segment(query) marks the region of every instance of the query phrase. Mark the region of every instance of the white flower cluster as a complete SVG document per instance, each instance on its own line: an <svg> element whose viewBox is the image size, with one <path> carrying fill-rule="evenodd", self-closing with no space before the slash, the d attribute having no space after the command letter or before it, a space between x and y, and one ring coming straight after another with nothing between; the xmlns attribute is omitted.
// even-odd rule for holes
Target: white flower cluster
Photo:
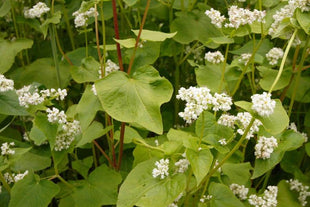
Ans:
<svg viewBox="0 0 310 207"><path fill-rule="evenodd" d="M11 147L15 146L15 143L13 142L7 143L9 142L4 142L6 143L2 143L1 148L1 154L2 156L7 155L11 155L15 154L15 150L11 149Z"/></svg>
<svg viewBox="0 0 310 207"><path fill-rule="evenodd" d="M264 195L262 197L255 195L250 195L250 196L248 200L250 205L252 205L256 207L276 207L277 205L277 198L278 190L277 186L269 186L268 185L267 190L264 191Z"/></svg>
<svg viewBox="0 0 310 207"><path fill-rule="evenodd" d="M306 206L307 204L307 197L310 196L310 192L308 192L309 188L309 186L306 186L304 185L296 179L292 179L285 181L290 184L290 190L294 190L298 192L299 194L299 195L298 199L302 206Z"/></svg>
<svg viewBox="0 0 310 207"><path fill-rule="evenodd" d="M210 200L214 197L211 195L206 195L208 196L204 195L200 198L199 202L200 200L201 203L205 203L205 202Z"/></svg>
<svg viewBox="0 0 310 207"><path fill-rule="evenodd" d="M244 65L248 65L247 64L250 59L252 55L251 53L245 53L241 54L241 55L239 59L239 62L244 62Z"/></svg>
<svg viewBox="0 0 310 207"><path fill-rule="evenodd" d="M286 128L289 129L290 129L294 131L295 132L299 133L304 137L305 141L304 140L305 144L308 140L308 135L304 132L302 132L302 133L297 130L297 127L295 123L294 122L290 123L290 125Z"/></svg>
<svg viewBox="0 0 310 207"><path fill-rule="evenodd" d="M261 158L265 160L265 159L269 159L271 154L272 154L274 150L278 145L277 139L276 139L272 136L269 138L262 136L258 139L256 146L255 144L255 153L254 153L257 159Z"/></svg>
<svg viewBox="0 0 310 207"><path fill-rule="evenodd" d="M271 94L269 93L263 92L263 94L255 94L251 96L252 101L253 105L252 104L252 109L260 115L260 116L267 117L273 114L276 103L275 101L271 99Z"/></svg>
<svg viewBox="0 0 310 207"><path fill-rule="evenodd" d="M109 59L106 61L105 68L105 76L106 76L111 73L115 71L117 71L121 68L118 65ZM99 78L103 78L102 77L101 67L100 66L98 71L99 75Z"/></svg>
<svg viewBox="0 0 310 207"><path fill-rule="evenodd" d="M75 26L76 28L81 27L87 26L87 21L89 17L93 17L98 16L98 12L95 12L95 8L91 7L93 8L91 8L87 11L86 12L82 12L79 10L75 11L72 15L76 18L74 20Z"/></svg>
<svg viewBox="0 0 310 207"><path fill-rule="evenodd" d="M72 122L66 122L66 123L62 125L62 130L61 132L57 134L55 142L54 150L56 151L60 151L65 150L69 148L71 144L74 140L76 136L77 135L81 133L80 121L75 120Z"/></svg>
<svg viewBox="0 0 310 207"><path fill-rule="evenodd" d="M268 59L270 65L276 65L278 63L278 59L282 58L284 53L283 54L283 50L280 48L275 47L273 48L266 54L266 58Z"/></svg>
<svg viewBox="0 0 310 207"><path fill-rule="evenodd" d="M15 182L15 183L19 181L20 180L22 180L27 174L28 176L28 170L27 170L23 173L16 174L14 173L11 174L7 172L3 175L7 183L10 184Z"/></svg>
<svg viewBox="0 0 310 207"><path fill-rule="evenodd" d="M251 24L256 21L260 22L264 22L264 18L266 15L266 11L261 11L254 9L254 11L251 11L247 9L236 7L238 6L231 6L228 11L229 19L229 23L226 23L225 26L226 27L238 28L243 25L250 24Z"/></svg>
<svg viewBox="0 0 310 207"><path fill-rule="evenodd" d="M310 9L310 2L307 0L289 0L287 5L286 5L283 7L273 15L274 22L272 24L268 32L270 36L271 35L274 35L279 26L284 19L288 18L292 18L296 9L299 8L304 12L305 11L309 11Z"/></svg>
<svg viewBox="0 0 310 207"><path fill-rule="evenodd" d="M97 91L95 85L96 84L93 84L91 90L96 97L97 95Z"/></svg>
<svg viewBox="0 0 310 207"><path fill-rule="evenodd" d="M223 138L218 141L221 145L225 146L226 144L227 146L227 142L225 138Z"/></svg>
<svg viewBox="0 0 310 207"><path fill-rule="evenodd" d="M58 111L60 110L54 107L51 109L49 108L46 110L48 119L49 122L54 123L64 124L67 123L67 117L64 111Z"/></svg>
<svg viewBox="0 0 310 207"><path fill-rule="evenodd" d="M37 87L30 85L28 85L16 91L19 100L19 104L24 107L28 109L29 105L37 105L42 103L48 98L59 100L65 100L63 99L67 96L67 92L66 89L48 89L39 91Z"/></svg>
<svg viewBox="0 0 310 207"><path fill-rule="evenodd" d="M239 198L241 199L239 200L245 200L247 199L247 195L249 191L250 190L243 185L239 185L234 183L230 185L230 188L234 194L235 195Z"/></svg>
<svg viewBox="0 0 310 207"><path fill-rule="evenodd" d="M30 9L29 10L27 9L24 10L24 14L25 18L31 18L31 19L35 18L39 18L44 14L50 11L50 9L46 4L42 2L39 2Z"/></svg>
<svg viewBox="0 0 310 207"><path fill-rule="evenodd" d="M205 59L209 62L213 63L214 64L218 64L224 61L224 57L220 51L215 51L217 52L209 52L205 53Z"/></svg>
<svg viewBox="0 0 310 207"><path fill-rule="evenodd" d="M14 90L14 81L10 79L5 78L5 76L1 74L0 75L0 92L6 92L4 91Z"/></svg>
<svg viewBox="0 0 310 207"><path fill-rule="evenodd" d="M231 128L234 129L236 123L239 127L240 128L236 131L241 135L243 135L245 130L250 123L252 118L252 115L248 112L239 112L236 116L227 114L222 114L218 120L217 123ZM258 132L259 130L259 126L262 125L261 121L260 121L256 119L250 129L247 135L246 136L247 139L249 139L254 136L254 134Z"/></svg>
<svg viewBox="0 0 310 207"><path fill-rule="evenodd" d="M211 8L210 10L206 10L205 13L211 20L211 23L215 25L216 27L221 28L222 28L222 24L224 20L225 21L226 18L223 16L222 16L220 12Z"/></svg>
<svg viewBox="0 0 310 207"><path fill-rule="evenodd" d="M175 165L177 168L177 170L175 170L179 173L183 173L187 171L185 170L187 170L189 165L190 165L189 161L185 158L186 159L181 159L175 163Z"/></svg>
<svg viewBox="0 0 310 207"><path fill-rule="evenodd" d="M152 176L155 178L159 176L160 176L160 179L164 179L167 176L169 176L169 159L162 159L160 160L155 162L156 169L155 167L152 172Z"/></svg>
<svg viewBox="0 0 310 207"><path fill-rule="evenodd" d="M192 123L192 121L197 119L200 114L205 110L209 109L212 105L214 111L222 110L223 111L227 111L231 109L232 101L231 97L230 97L224 93L221 94L215 93L213 97L209 89L206 87L191 87L187 89L183 88L179 88L178 94L176 98L181 100L186 101L186 105L184 111L179 113L179 116L183 118L187 123Z"/></svg>

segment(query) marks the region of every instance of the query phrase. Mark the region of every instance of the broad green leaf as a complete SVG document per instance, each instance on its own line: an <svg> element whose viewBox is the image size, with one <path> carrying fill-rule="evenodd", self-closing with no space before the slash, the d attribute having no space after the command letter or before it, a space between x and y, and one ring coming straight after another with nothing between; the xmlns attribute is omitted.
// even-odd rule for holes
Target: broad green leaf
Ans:
<svg viewBox="0 0 310 207"><path fill-rule="evenodd" d="M252 55L254 48L254 46L253 40L251 40L248 42L243 46L242 47L232 51L229 52L233 54L240 55L246 53L251 53ZM272 47L273 49L273 44L268 39L264 39L262 42L262 43L256 53L264 57L269 51ZM256 40L255 43L256 43L255 45L257 45L259 41L260 40Z"/></svg>
<svg viewBox="0 0 310 207"><path fill-rule="evenodd" d="M245 185L249 182L251 175L250 170L252 170L252 167L250 163L248 162L245 163L224 163L222 167L222 174L228 177L229 181L228 185L229 184L235 183L241 185Z"/></svg>
<svg viewBox="0 0 310 207"><path fill-rule="evenodd" d="M222 32L212 24L211 23L210 19L202 12L185 12L183 13L178 13L177 18L175 18L172 22L170 26L170 31L172 32L176 32L178 33L174 36L174 40L183 44L188 44L193 41L197 40L203 43L207 43L209 39L209 38L216 37L224 36ZM214 48L218 46L218 44L211 43L213 44L208 44L208 46Z"/></svg>
<svg viewBox="0 0 310 207"><path fill-rule="evenodd" d="M11 5L10 0L3 0L2 3L1 7L0 8L0 17L3 17L8 14L11 8Z"/></svg>
<svg viewBox="0 0 310 207"><path fill-rule="evenodd" d="M83 59L82 60L82 65L78 67L72 67L70 68L70 72L72 77L77 83L92 82L93 82L99 79L99 75L98 70L100 70L100 63L96 61L93 57L90 56Z"/></svg>
<svg viewBox="0 0 310 207"><path fill-rule="evenodd" d="M25 49L31 48L33 44L33 40L27 39L17 39L13 41L11 41L5 40L0 38L0 54L2 54L0 57L0 73L2 74L8 71L14 63L15 57L19 52Z"/></svg>
<svg viewBox="0 0 310 207"><path fill-rule="evenodd" d="M88 85L85 90L77 106L76 111L77 111L81 127L83 131L89 126L95 117L97 112L102 109L101 105L97 96L96 97L91 89L92 86Z"/></svg>
<svg viewBox="0 0 310 207"><path fill-rule="evenodd" d="M295 150L287 152L286 152L283 158L280 163L281 169L284 171L293 175L296 180L297 178L300 182L301 181L309 179L309 176L303 174L302 169L300 169L299 163L303 163L302 162L304 158L304 152L300 150Z"/></svg>
<svg viewBox="0 0 310 207"><path fill-rule="evenodd" d="M136 4L138 0L124 0L124 1L127 5L128 6L130 7Z"/></svg>
<svg viewBox="0 0 310 207"><path fill-rule="evenodd" d="M59 191L59 187L51 181L47 180L40 180L39 176L34 174L30 172L25 178L21 180L14 184L14 185L11 192L11 199L9 205L9 207L27 207L32 206L41 207L45 207L49 205L53 198Z"/></svg>
<svg viewBox="0 0 310 207"><path fill-rule="evenodd" d="M40 58L42 59L37 59L32 63L24 68L22 67L15 70L11 73L10 72L10 77L14 80L16 88L20 88L26 85L32 84L34 82L38 82L44 85L48 88L59 88L59 86L57 80L57 76L56 69L54 65L54 61L50 58ZM67 86L70 80L70 66L65 63L61 63L60 66L60 71L61 85L64 89Z"/></svg>
<svg viewBox="0 0 310 207"><path fill-rule="evenodd" d="M66 53L67 57L70 59L74 66L80 66L82 65L82 61L85 57L86 59L86 48L84 47L80 47L70 52ZM95 56L95 60L98 60L98 53L96 48L94 47L88 47L88 55L94 58ZM66 60L61 61L64 62L66 62ZM99 77L99 74L98 75Z"/></svg>
<svg viewBox="0 0 310 207"><path fill-rule="evenodd" d="M209 149L201 149L200 151L196 151L189 149L187 149L186 154L186 156L190 163L197 181L197 187L203 179L208 173L213 160L213 158L212 154Z"/></svg>
<svg viewBox="0 0 310 207"><path fill-rule="evenodd" d="M280 0L263 0L262 2L264 7L268 7L268 8L276 5L280 3Z"/></svg>
<svg viewBox="0 0 310 207"><path fill-rule="evenodd" d="M29 151L24 154L17 160L12 162L11 167L12 170L16 171L16 172L29 170L36 171L42 170L47 168L51 166L51 158L47 156L43 156L32 152L33 151Z"/></svg>
<svg viewBox="0 0 310 207"><path fill-rule="evenodd" d="M93 207L99 207L103 205L112 205L116 203L118 186L122 180L120 174L109 168L104 164L95 169L89 176L87 180L81 182L81 185L76 188L73 193L72 196L75 202L75 206L78 207L92 206Z"/></svg>
<svg viewBox="0 0 310 207"><path fill-rule="evenodd" d="M45 20L42 24L41 26L41 30L43 34L44 38L45 39L47 35L48 29L50 24L58 24L60 21L61 17L61 13L62 12L58 11L54 13L53 14L53 15Z"/></svg>
<svg viewBox="0 0 310 207"><path fill-rule="evenodd" d="M133 152L134 160L133 167L139 164L140 163L150 159L155 158L155 157L159 159L163 157L164 157L164 153L162 151L156 150L151 149L143 146L137 145ZM156 144L153 141L154 145Z"/></svg>
<svg viewBox="0 0 310 207"><path fill-rule="evenodd" d="M136 41L137 40L133 38L130 38L126 39L113 39L122 46L126 48L133 48L135 45Z"/></svg>
<svg viewBox="0 0 310 207"><path fill-rule="evenodd" d="M305 144L305 149L308 156L310 157L310 143L306 143L308 144Z"/></svg>
<svg viewBox="0 0 310 207"><path fill-rule="evenodd" d="M284 180L283 180L278 183L278 191L277 198L278 204L277 202L277 207L286 207L290 206L295 207L301 207L300 202L299 202L297 197L297 193L294 193L294 191L290 190L290 185Z"/></svg>
<svg viewBox="0 0 310 207"><path fill-rule="evenodd" d="M106 127L108 128L103 128L103 125L99 122L95 121L82 133L82 137L79 141L76 146L79 147L91 142L95 139L100 137L104 135L113 128L111 127L113 126Z"/></svg>
<svg viewBox="0 0 310 207"><path fill-rule="evenodd" d="M0 114L9 115L21 115L19 116L29 115L29 114L25 109L24 107L20 106L19 102L18 97L15 91L9 91L5 92L0 92Z"/></svg>
<svg viewBox="0 0 310 207"><path fill-rule="evenodd" d="M138 124L155 133L162 134L163 126L160 111L160 106L164 103L170 100L172 93L172 87L170 83L167 79L160 77L158 72L151 66L140 67L136 72L134 72L132 77L128 76L126 73L118 71L110 74L104 78L96 82L95 85L97 90L98 96L103 108L110 116L119 121L136 124Z"/></svg>
<svg viewBox="0 0 310 207"><path fill-rule="evenodd" d="M293 93L295 93L295 101L297 101L303 103L309 103L310 101L310 76L302 75L299 80L298 84L295 91L296 78L295 77L291 84L292 87L289 87L289 88L287 92L287 97L291 98Z"/></svg>
<svg viewBox="0 0 310 207"><path fill-rule="evenodd" d="M230 44L234 43L234 39L226 36L221 36L223 37L211 37L210 40L211 41L217 44Z"/></svg>
<svg viewBox="0 0 310 207"><path fill-rule="evenodd" d="M35 117L34 121L33 122L33 129L35 130L34 133L31 129L30 135L30 139L34 141L35 141L36 144L42 144L43 141L48 140L51 147L52 148L54 147L57 131L57 125L49 122L46 115L42 113L38 113Z"/></svg>
<svg viewBox="0 0 310 207"><path fill-rule="evenodd" d="M170 129L167 135L168 140L170 141L174 141L183 143L183 146L189 149L196 150L198 150L199 144L199 138L194 136L191 134L187 132L179 130L174 129Z"/></svg>
<svg viewBox="0 0 310 207"><path fill-rule="evenodd" d="M84 158L83 160L76 160L72 162L72 168L78 171L86 180L88 176L88 172L91 167L93 163L93 157L89 156L91 157Z"/></svg>
<svg viewBox="0 0 310 207"><path fill-rule="evenodd" d="M121 186L118 198L117 205L119 207L131 207L135 205L142 207L150 207L167 206L173 202L178 196L182 192L183 192L186 186L186 178L184 174L178 174L169 176L163 179L157 178L152 177L152 171L155 166L155 160L151 159L143 162L137 165L129 174Z"/></svg>
<svg viewBox="0 0 310 207"><path fill-rule="evenodd" d="M170 33L166 33L158 31L154 31L143 29L140 37L142 40L155 41L163 41L167 39L167 38L171 38L175 36L177 33L178 32ZM132 30L136 36L138 35L139 31L140 30Z"/></svg>
<svg viewBox="0 0 310 207"><path fill-rule="evenodd" d="M310 16L309 12L303 12L299 9L296 9L296 18L299 24L305 32L306 33L309 35L310 35Z"/></svg>
<svg viewBox="0 0 310 207"><path fill-rule="evenodd" d="M266 160L260 159L256 159L255 162L254 173L253 171L252 179L254 179L262 175L273 168L275 166L281 161L283 157L285 152L288 151L294 150L300 147L304 143L304 139L302 135L291 130L284 132L280 137L280 143L279 141L278 146L275 150L271 155L269 159L264 159Z"/></svg>
<svg viewBox="0 0 310 207"><path fill-rule="evenodd" d="M256 68L259 70L261 78L259 82L259 84L264 90L269 91L278 73L278 70L274 70L263 66L260 66ZM272 90L275 90L273 91L282 89L285 87L289 84L292 73L291 72L291 68L288 68L284 70L279 80Z"/></svg>
<svg viewBox="0 0 310 207"><path fill-rule="evenodd" d="M284 109L280 100L276 99L276 105L274 111L275 112L268 117L262 117L257 115L257 118L263 123L264 129L268 132L272 134L278 134L282 132L287 127L289 123L289 119L285 109ZM249 112L253 115L254 113L251 108L252 104L252 103L244 101L238 101L234 103L236 106L240 107Z"/></svg>
<svg viewBox="0 0 310 207"><path fill-rule="evenodd" d="M212 198L210 202L210 206L213 207L242 207L244 206L242 202L235 197L233 193L226 185L218 183L212 182L209 187L209 195L212 195Z"/></svg>

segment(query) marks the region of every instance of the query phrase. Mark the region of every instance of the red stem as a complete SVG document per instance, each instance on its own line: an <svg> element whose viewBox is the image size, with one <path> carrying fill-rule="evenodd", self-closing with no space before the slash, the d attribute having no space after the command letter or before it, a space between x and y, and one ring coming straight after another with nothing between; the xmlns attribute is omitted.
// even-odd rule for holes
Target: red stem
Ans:
<svg viewBox="0 0 310 207"><path fill-rule="evenodd" d="M123 153L124 138L125 128L125 123L123 123L121 124L120 137L120 141L119 152L118 163L117 170L119 170L121 166L121 164Z"/></svg>
<svg viewBox="0 0 310 207"><path fill-rule="evenodd" d="M108 161L111 166L115 167L113 163L109 157L104 151L98 143L94 140L93 141L93 142L99 150L104 156Z"/></svg>
<svg viewBox="0 0 310 207"><path fill-rule="evenodd" d="M118 22L117 15L116 0L112 0L113 15L114 25L115 35L116 39L119 39L119 35ZM116 42L117 50L119 65L121 71L124 71L122 59L120 45L118 42Z"/></svg>

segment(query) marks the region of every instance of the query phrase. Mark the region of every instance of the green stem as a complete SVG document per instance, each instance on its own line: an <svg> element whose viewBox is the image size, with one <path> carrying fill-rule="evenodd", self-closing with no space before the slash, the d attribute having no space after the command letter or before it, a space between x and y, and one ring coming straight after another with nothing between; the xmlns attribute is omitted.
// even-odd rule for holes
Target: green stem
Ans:
<svg viewBox="0 0 310 207"><path fill-rule="evenodd" d="M276 78L273 83L269 91L270 94L273 90L275 86L279 80L283 71L285 62L286 62L287 56L292 45L293 41L294 40L298 30L296 28L295 30L289 41L282 59L278 74L277 74Z"/></svg>
<svg viewBox="0 0 310 207"><path fill-rule="evenodd" d="M56 29L55 25L50 25L49 28L51 40L51 43L53 58L56 70L57 81L58 83L58 87L61 88L61 85L60 70L58 58L56 42L56 36L55 38Z"/></svg>
<svg viewBox="0 0 310 207"><path fill-rule="evenodd" d="M229 46L231 45L227 44L226 47L225 53L225 57L222 69L221 80L219 88L219 94L222 90L222 87L224 83L225 75L226 65L228 56Z"/></svg>
<svg viewBox="0 0 310 207"><path fill-rule="evenodd" d="M101 68L102 76L103 77L105 76L106 58L106 41L105 28L105 24L103 8L103 2L101 2L100 5L101 20L102 26L102 34L103 48L103 52L101 60L102 60L101 64Z"/></svg>
<svg viewBox="0 0 310 207"><path fill-rule="evenodd" d="M262 193L266 188L270 177L272 172L272 169L268 171L265 175L264 182L262 187L259 192L260 193Z"/></svg>
<svg viewBox="0 0 310 207"><path fill-rule="evenodd" d="M11 192L11 188L10 187L6 181L1 171L0 173L0 180L2 183L2 184L6 190L10 193Z"/></svg>
<svg viewBox="0 0 310 207"><path fill-rule="evenodd" d="M139 140L133 139L133 143L138 144L136 145L141 145L148 148L156 150L162 152L166 152L164 150L158 147L156 147L152 146L141 140Z"/></svg>
<svg viewBox="0 0 310 207"><path fill-rule="evenodd" d="M84 32L85 40L85 54L87 58L88 56L88 42L87 31ZM86 31L86 28L85 29Z"/></svg>
<svg viewBox="0 0 310 207"><path fill-rule="evenodd" d="M255 119L253 116L252 118L244 133L237 143L233 148L221 161L218 165L213 168L212 169L203 180L198 188L199 189L203 183L204 183L209 180L214 173L232 156L239 148L243 142L246 138L246 134L247 135L255 120ZM207 186L208 185L205 185L202 196L206 192Z"/></svg>
<svg viewBox="0 0 310 207"><path fill-rule="evenodd" d="M297 75L296 80L294 83L293 94L292 94L290 103L289 107L288 116L290 117L294 103L297 91L301 76L302 69L306 58L307 56L307 46L309 42L310 38L310 36L307 36L305 47L304 47L301 60L299 65L298 66L298 71Z"/></svg>
<svg viewBox="0 0 310 207"><path fill-rule="evenodd" d="M180 66L177 61L175 55L174 57L176 68L175 67L174 77L175 93L177 94L178 91L180 87ZM174 123L177 124L178 124L179 117L178 112L179 114L179 100L175 98L174 105Z"/></svg>
<svg viewBox="0 0 310 207"><path fill-rule="evenodd" d="M93 142L92 145L92 149L93 159L95 167L96 169L98 167L98 163L97 159L96 152L95 144Z"/></svg>

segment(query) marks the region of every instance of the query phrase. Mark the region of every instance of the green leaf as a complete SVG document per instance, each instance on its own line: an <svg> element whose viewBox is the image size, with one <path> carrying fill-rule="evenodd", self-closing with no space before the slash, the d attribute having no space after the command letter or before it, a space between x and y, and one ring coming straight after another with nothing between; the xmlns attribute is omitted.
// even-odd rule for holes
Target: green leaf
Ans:
<svg viewBox="0 0 310 207"><path fill-rule="evenodd" d="M72 162L72 168L78 171L86 180L88 176L88 172L91 167L93 163L93 157L89 156L91 157L84 158L83 160L76 160Z"/></svg>
<svg viewBox="0 0 310 207"><path fill-rule="evenodd" d="M18 97L15 91L11 90L13 91L1 92L0 93L0 114L9 115L18 115L22 116L29 115L29 114L25 109L24 107L20 106L19 102Z"/></svg>
<svg viewBox="0 0 310 207"><path fill-rule="evenodd" d="M14 185L11 192L11 199L9 205L9 207L27 207L31 206L42 207L46 207L51 202L53 198L59 191L59 187L55 184L52 182L48 180L40 180L39 176L34 174L30 172L25 178L21 180L14 184Z"/></svg>
<svg viewBox="0 0 310 207"><path fill-rule="evenodd" d="M8 14L11 8L11 5L10 0L4 0L1 2L3 2L0 9L0 17L3 17Z"/></svg>
<svg viewBox="0 0 310 207"><path fill-rule="evenodd" d="M136 4L138 0L124 0L124 1L127 5L128 6L130 7Z"/></svg>
<svg viewBox="0 0 310 207"><path fill-rule="evenodd" d="M273 135L281 133L284 129L286 129L289 123L289 118L285 110L282 105L281 101L277 99L276 100L276 105L274 111L275 112L268 117L262 117L257 115L257 118L261 121L263 125L265 130ZM249 112L253 115L254 113L251 108L252 107L252 103L244 101L238 101L234 103L235 105L240 107Z"/></svg>
<svg viewBox="0 0 310 207"><path fill-rule="evenodd" d="M40 144L46 140L48 140L51 147L52 148L54 147L57 131L57 125L49 122L46 115L42 113L38 113L35 117L33 124L33 128L31 130L30 135L30 139L34 141L35 141L35 143L39 145Z"/></svg>
<svg viewBox="0 0 310 207"><path fill-rule="evenodd" d="M305 144L305 149L308 156L310 157L310 143L306 143L308 144Z"/></svg>
<svg viewBox="0 0 310 207"><path fill-rule="evenodd" d="M270 158L265 160L261 159L256 159L255 162L254 173L253 171L252 179L254 179L262 175L273 168L275 166L281 161L283 157L285 152L288 151L294 150L300 147L304 143L304 139L302 135L291 130L284 132L280 137L280 141L277 148L275 150L271 155Z"/></svg>
<svg viewBox="0 0 310 207"><path fill-rule="evenodd" d="M303 75L299 78L296 89L295 91L295 87L289 87L288 91L287 92L287 97L291 98L294 93L295 93L295 101L303 103L309 103L310 101L310 76ZM296 82L296 78L295 77L291 84L291 86L295 86Z"/></svg>
<svg viewBox="0 0 310 207"><path fill-rule="evenodd" d="M82 62L81 59L82 61L85 57L86 53L86 49L85 47L81 47L67 53L66 54L69 59L70 59L74 66L81 66ZM98 54L97 49L93 47L88 47L88 55L92 57L97 57L95 58L97 61ZM66 60L61 61L64 62L66 62ZM99 68L98 69L99 71ZM99 74L98 75L99 77Z"/></svg>
<svg viewBox="0 0 310 207"><path fill-rule="evenodd" d="M235 197L233 193L226 185L218 183L212 182L210 185L209 190L209 194L212 195L212 198L210 202L211 205L209 206L214 207L242 207L244 206L241 201L240 201Z"/></svg>
<svg viewBox="0 0 310 207"><path fill-rule="evenodd" d="M19 52L25 49L31 48L33 44L33 40L27 39L17 39L13 41L11 41L5 40L0 38L0 54L2 54L0 57L0 73L2 74L8 71L14 63L15 57Z"/></svg>
<svg viewBox="0 0 310 207"><path fill-rule="evenodd" d="M199 151L195 151L190 149L187 149L186 154L186 156L190 163L197 181L197 187L203 179L208 173L213 160L213 158L212 154L209 149L203 149Z"/></svg>
<svg viewBox="0 0 310 207"><path fill-rule="evenodd" d="M232 38L230 38L226 36L221 36L223 37L211 37L210 40L215 43L218 44L230 44L234 43L234 39Z"/></svg>
<svg viewBox="0 0 310 207"><path fill-rule="evenodd" d="M250 170L252 170L252 167L250 163L248 162L244 163L224 163L222 167L222 174L227 176L229 180L229 184L235 183L241 185L245 185L249 182L251 175Z"/></svg>
<svg viewBox="0 0 310 207"><path fill-rule="evenodd" d="M296 10L296 18L298 22L302 28L304 30L306 34L310 35L310 16L309 12L302 12L299 8L297 9Z"/></svg>
<svg viewBox="0 0 310 207"><path fill-rule="evenodd" d="M58 24L60 21L61 17L61 13L62 12L58 11L54 13L53 13L51 17L48 18L42 23L41 28L42 34L43 32L44 39L46 38L48 30L50 24Z"/></svg>
<svg viewBox="0 0 310 207"><path fill-rule="evenodd" d="M168 140L171 141L182 142L184 147L194 150L198 150L199 146L199 138L194 136L187 132L179 130L174 129L170 129L167 135Z"/></svg>
<svg viewBox="0 0 310 207"><path fill-rule="evenodd" d="M165 102L169 101L173 91L170 83L167 79L160 77L157 70L150 66L140 67L130 78L126 73L118 71L112 73L95 83L99 99L103 108L110 116L119 121L141 125L147 129L156 133L161 134L163 130L163 126L160 111L160 106Z"/></svg>
<svg viewBox="0 0 310 207"><path fill-rule="evenodd" d="M32 151L28 151L30 152L27 152L17 160L12 162L11 167L12 170L17 172L22 171L30 170L35 171L37 171L45 169L51 166L51 161L50 157L44 156L34 153Z"/></svg>
<svg viewBox="0 0 310 207"><path fill-rule="evenodd" d="M122 46L126 48L131 48L135 47L136 39L132 38L124 39L115 39L114 37L114 40Z"/></svg>
<svg viewBox="0 0 310 207"><path fill-rule="evenodd" d="M103 125L99 122L95 121L83 132L81 140L80 139L76 146L79 147L91 142L95 139L100 137L104 135L114 127L110 126L103 128Z"/></svg>
<svg viewBox="0 0 310 207"><path fill-rule="evenodd" d="M103 110L99 100L97 96L94 95L93 91L91 91L91 87L93 86L88 85L85 90L77 106L76 110L78 114L79 119L82 130L83 131L90 125L99 110Z"/></svg>
<svg viewBox="0 0 310 207"><path fill-rule="evenodd" d="M167 38L171 38L175 36L177 33L178 32L170 33L166 33L158 31L154 31L143 29L140 37L142 40L155 41L163 41L167 39ZM138 36L139 30L132 30L136 36Z"/></svg>
<svg viewBox="0 0 310 207"><path fill-rule="evenodd" d="M278 73L278 70L274 70L263 66L258 66L257 68L259 71L262 78L261 80L260 78L259 84L264 90L269 91ZM292 74L291 72L291 68L288 68L284 70L279 80L272 90L275 90L273 91L282 89L285 87L289 84Z"/></svg>
<svg viewBox="0 0 310 207"><path fill-rule="evenodd" d="M254 45L253 40L251 40L248 42L240 48L239 48L235 50L229 52L233 54L240 55L246 53L252 53ZM273 48L273 44L268 39L264 39L261 45L257 51L256 54L258 54L264 57L268 53L271 48ZM255 40L257 41L255 43L257 44L259 40Z"/></svg>
<svg viewBox="0 0 310 207"><path fill-rule="evenodd" d="M177 16L172 22L170 26L170 31L172 32L176 32L178 33L174 36L174 40L183 44L188 44L193 41L197 40L203 43L207 43L209 39L210 38L215 37L219 37L224 36L222 32L212 24L211 23L210 19L202 12L180 12ZM211 43L213 44L208 44L208 46L214 48L218 46L218 44Z"/></svg>
<svg viewBox="0 0 310 207"><path fill-rule="evenodd" d="M96 61L93 57L90 56L83 59L82 60L82 65L79 67L71 67L70 74L71 72L72 77L77 83L92 82L93 82L99 79L99 75L98 70L100 70L100 63Z"/></svg>
<svg viewBox="0 0 310 207"><path fill-rule="evenodd" d="M101 165L101 166L96 168L89 176L89 177L86 181L82 181L80 186L75 189L72 195L75 202L75 206L78 207L92 206L93 207L99 207L103 205L113 205L116 203L118 186L122 180L120 174L109 168L105 165Z"/></svg>
<svg viewBox="0 0 310 207"><path fill-rule="evenodd" d="M54 65L54 61L50 58L42 58L40 59L36 59L34 62L27 66L19 68L10 73L10 77L14 80L16 88L20 88L24 86L24 85L28 85L34 82L38 82L44 85L48 88L59 88L59 86L57 80L57 76L56 69ZM60 63L60 76L63 89L67 86L70 80L70 66L64 63Z"/></svg>
<svg viewBox="0 0 310 207"><path fill-rule="evenodd" d="M128 126L125 126L124 141L125 144L131 143L133 139L143 139L139 133L134 129ZM119 130L115 132L114 137L117 140L121 139L120 138L120 132Z"/></svg>
<svg viewBox="0 0 310 207"><path fill-rule="evenodd" d="M291 190L290 191L290 186L285 180L281 180L278 184L278 191L277 198L278 204L277 202L277 207L286 207L290 206L295 207L301 207L300 203L297 198L296 194Z"/></svg>
<svg viewBox="0 0 310 207"><path fill-rule="evenodd" d="M131 207L135 205L143 207L150 207L167 206L173 202L178 196L182 192L183 192L186 186L186 178L184 174L178 174L167 177L163 179L155 178L152 175L152 171L155 166L155 160L153 159L142 162L139 164L131 171L122 185L119 194L117 204L118 207Z"/></svg>

